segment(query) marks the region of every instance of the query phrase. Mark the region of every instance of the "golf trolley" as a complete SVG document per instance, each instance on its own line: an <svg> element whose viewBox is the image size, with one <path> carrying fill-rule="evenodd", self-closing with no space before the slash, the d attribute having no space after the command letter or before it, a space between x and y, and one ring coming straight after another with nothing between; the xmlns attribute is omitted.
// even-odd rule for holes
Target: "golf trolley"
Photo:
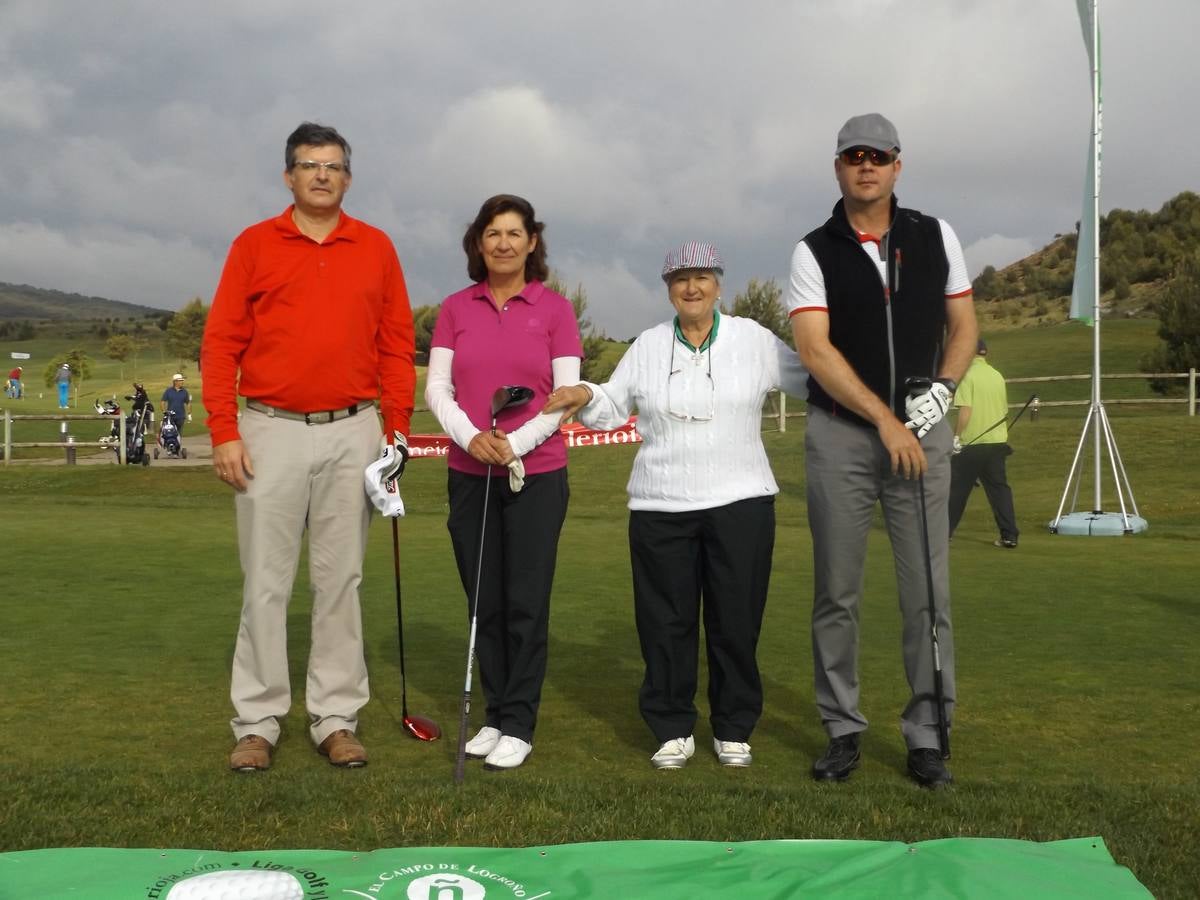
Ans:
<svg viewBox="0 0 1200 900"><path fill-rule="evenodd" d="M134 383L134 395L125 395L125 399L132 403L131 411L123 420L126 449L126 463L149 466L150 458L145 446L145 434L152 415L152 406L142 385ZM114 399L94 402L94 407L97 413L114 417L110 434L100 439L110 445L119 458L122 421L121 416L121 407Z"/></svg>
<svg viewBox="0 0 1200 900"><path fill-rule="evenodd" d="M172 410L167 410L164 414L157 438L157 445L153 450L153 457L158 460L160 453L160 449L165 453L167 458L187 458L187 450L182 446L178 426L176 422L176 413Z"/></svg>

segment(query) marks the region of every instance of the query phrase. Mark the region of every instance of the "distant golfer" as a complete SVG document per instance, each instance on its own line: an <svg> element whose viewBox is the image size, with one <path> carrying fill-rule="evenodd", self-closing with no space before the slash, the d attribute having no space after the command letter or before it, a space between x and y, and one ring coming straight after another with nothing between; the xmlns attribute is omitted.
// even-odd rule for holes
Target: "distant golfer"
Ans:
<svg viewBox="0 0 1200 900"><path fill-rule="evenodd" d="M16 366L10 371L8 379L8 387L7 396L11 399L23 399L23 386L22 382L23 370L22 366Z"/></svg>
<svg viewBox="0 0 1200 900"><path fill-rule="evenodd" d="M53 376L53 380L57 387L58 397L58 405L59 409L69 409L69 390L71 382L72 373L69 363L64 362L59 367Z"/></svg>
<svg viewBox="0 0 1200 900"><path fill-rule="evenodd" d="M334 766L365 766L368 756L356 734L359 711L369 700L358 589L372 508L364 488L364 469L379 456L381 429L374 402L379 395L387 440L397 446L398 478L406 458L415 379L412 317L402 271L392 242L384 232L341 212L342 201L351 183L350 146L334 128L305 122L287 138L283 179L295 202L280 215L251 226L233 241L208 319L201 352L215 475L234 489L241 566L244 576L242 611L232 670L233 731L238 741L228 762L238 772L267 769L291 700L287 652L287 610L305 530L309 536L309 576L312 588L312 634L305 693L310 738ZM246 397L246 410L239 422L237 394Z"/></svg>
<svg viewBox="0 0 1200 900"><path fill-rule="evenodd" d="M762 711L763 695L756 650L766 602L775 536L774 495L779 492L760 435L763 402L768 392L780 388L797 397L806 396L806 373L793 349L753 320L722 315L717 309L724 266L715 246L695 240L668 252L661 273L675 317L639 334L605 385L583 384L554 390L545 411L579 412L582 423L597 429L616 429L636 407L642 439L629 481L629 538L637 628L645 667L639 698L640 713L660 745L650 760L656 769L682 768L694 754L700 623L704 625L713 752L722 766L743 767L752 764L750 738Z"/></svg>
<svg viewBox="0 0 1200 900"><path fill-rule="evenodd" d="M175 424L181 438L183 433L185 423L192 421L191 408L191 396L184 385L185 379L181 373L176 373L172 379L172 385L164 390L161 399L161 410L164 415L169 411L174 413Z"/></svg>
<svg viewBox="0 0 1200 900"><path fill-rule="evenodd" d="M1007 480L1006 459L1013 451L1008 442L1008 408L1007 387L1003 376L987 361L988 347L980 338L975 356L955 395L955 405L958 411L955 427L955 453L953 457L949 507L949 531L952 536L960 521L976 481L982 484L999 532L993 546L1005 549L1016 549L1019 537L1012 492Z"/></svg>
<svg viewBox="0 0 1200 900"><path fill-rule="evenodd" d="M475 593L481 522L486 531L478 592L476 654L486 706L484 727L466 744L466 756L483 759L488 769L512 769L523 764L531 752L547 661L549 609L560 532L568 504L567 453L558 431L558 417L537 413L554 387L579 381L582 345L572 303L543 284L549 273L543 223L537 221L533 206L525 198L503 194L486 199L462 238L471 285L443 300L433 334L425 397L430 409L453 441L448 458L449 530L469 610ZM491 400L497 388L517 384L533 389L530 402L499 413L496 434L491 433Z"/></svg>
<svg viewBox="0 0 1200 900"><path fill-rule="evenodd" d="M858 647L860 607L867 539L876 502L881 504L895 561L903 626L903 658L912 695L900 719L911 777L922 785L934 786L952 781L939 753L931 628L918 477L923 475L947 721L954 706L954 659L950 612L947 518L952 433L942 420L976 347L977 331L971 287L958 239L946 222L899 206L892 191L901 171L900 144L894 124L879 114L851 117L838 133L834 169L842 196L828 221L808 234L795 248L786 300L800 357L811 372L805 445L808 515L813 541L815 583L812 622L816 702L830 743L811 771L816 779L843 780L859 765L861 735L868 725L859 707ZM935 378L930 389L914 399L907 396L907 378Z"/></svg>

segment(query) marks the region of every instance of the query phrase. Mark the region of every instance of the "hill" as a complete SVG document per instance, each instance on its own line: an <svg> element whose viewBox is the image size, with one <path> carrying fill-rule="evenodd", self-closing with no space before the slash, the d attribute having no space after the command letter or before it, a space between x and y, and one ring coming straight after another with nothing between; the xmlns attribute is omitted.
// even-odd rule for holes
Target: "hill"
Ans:
<svg viewBox="0 0 1200 900"><path fill-rule="evenodd" d="M19 284L0 282L0 320L11 319L56 320L130 318L156 318L165 314L169 315L170 311L100 297L88 296Z"/></svg>
<svg viewBox="0 0 1200 900"><path fill-rule="evenodd" d="M1108 318L1155 317L1155 305L1185 258L1200 255L1200 195L1183 191L1155 212L1114 209L1101 219L1101 313ZM1015 328L1057 323L1067 320L1076 258L1077 232L1057 235L1046 247L1000 270L988 265L974 280L976 307L983 328Z"/></svg>

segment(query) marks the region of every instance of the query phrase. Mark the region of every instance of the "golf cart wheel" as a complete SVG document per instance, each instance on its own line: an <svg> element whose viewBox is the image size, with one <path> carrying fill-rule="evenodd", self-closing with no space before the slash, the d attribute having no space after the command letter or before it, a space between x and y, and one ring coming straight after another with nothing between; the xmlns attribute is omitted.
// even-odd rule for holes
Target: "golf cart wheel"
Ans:
<svg viewBox="0 0 1200 900"><path fill-rule="evenodd" d="M185 448L181 448L180 452L181 458L186 459L187 459L187 449Z"/></svg>
<svg viewBox="0 0 1200 900"><path fill-rule="evenodd" d="M153 455L154 459L158 459L159 457L159 451L157 447L153 450Z"/></svg>

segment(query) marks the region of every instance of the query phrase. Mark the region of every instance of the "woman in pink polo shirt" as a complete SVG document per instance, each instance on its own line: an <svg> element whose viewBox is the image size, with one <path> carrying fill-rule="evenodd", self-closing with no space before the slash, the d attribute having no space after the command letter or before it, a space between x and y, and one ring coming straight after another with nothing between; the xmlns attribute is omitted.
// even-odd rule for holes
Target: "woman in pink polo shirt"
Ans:
<svg viewBox="0 0 1200 900"><path fill-rule="evenodd" d="M530 753L546 665L549 606L559 535L569 499L565 444L558 435L559 416L538 414L552 389L579 381L582 347L572 303L542 284L548 273L543 228L527 200L511 195L498 195L486 200L462 239L472 285L443 300L432 338L425 399L453 443L448 458L449 530L469 609L473 598L486 480L501 472L490 484L477 613L476 659L486 704L485 724L466 746L468 757L485 759L485 769L510 769L521 765ZM491 430L491 400L498 387L523 384L534 391L529 403L499 412L495 434Z"/></svg>

